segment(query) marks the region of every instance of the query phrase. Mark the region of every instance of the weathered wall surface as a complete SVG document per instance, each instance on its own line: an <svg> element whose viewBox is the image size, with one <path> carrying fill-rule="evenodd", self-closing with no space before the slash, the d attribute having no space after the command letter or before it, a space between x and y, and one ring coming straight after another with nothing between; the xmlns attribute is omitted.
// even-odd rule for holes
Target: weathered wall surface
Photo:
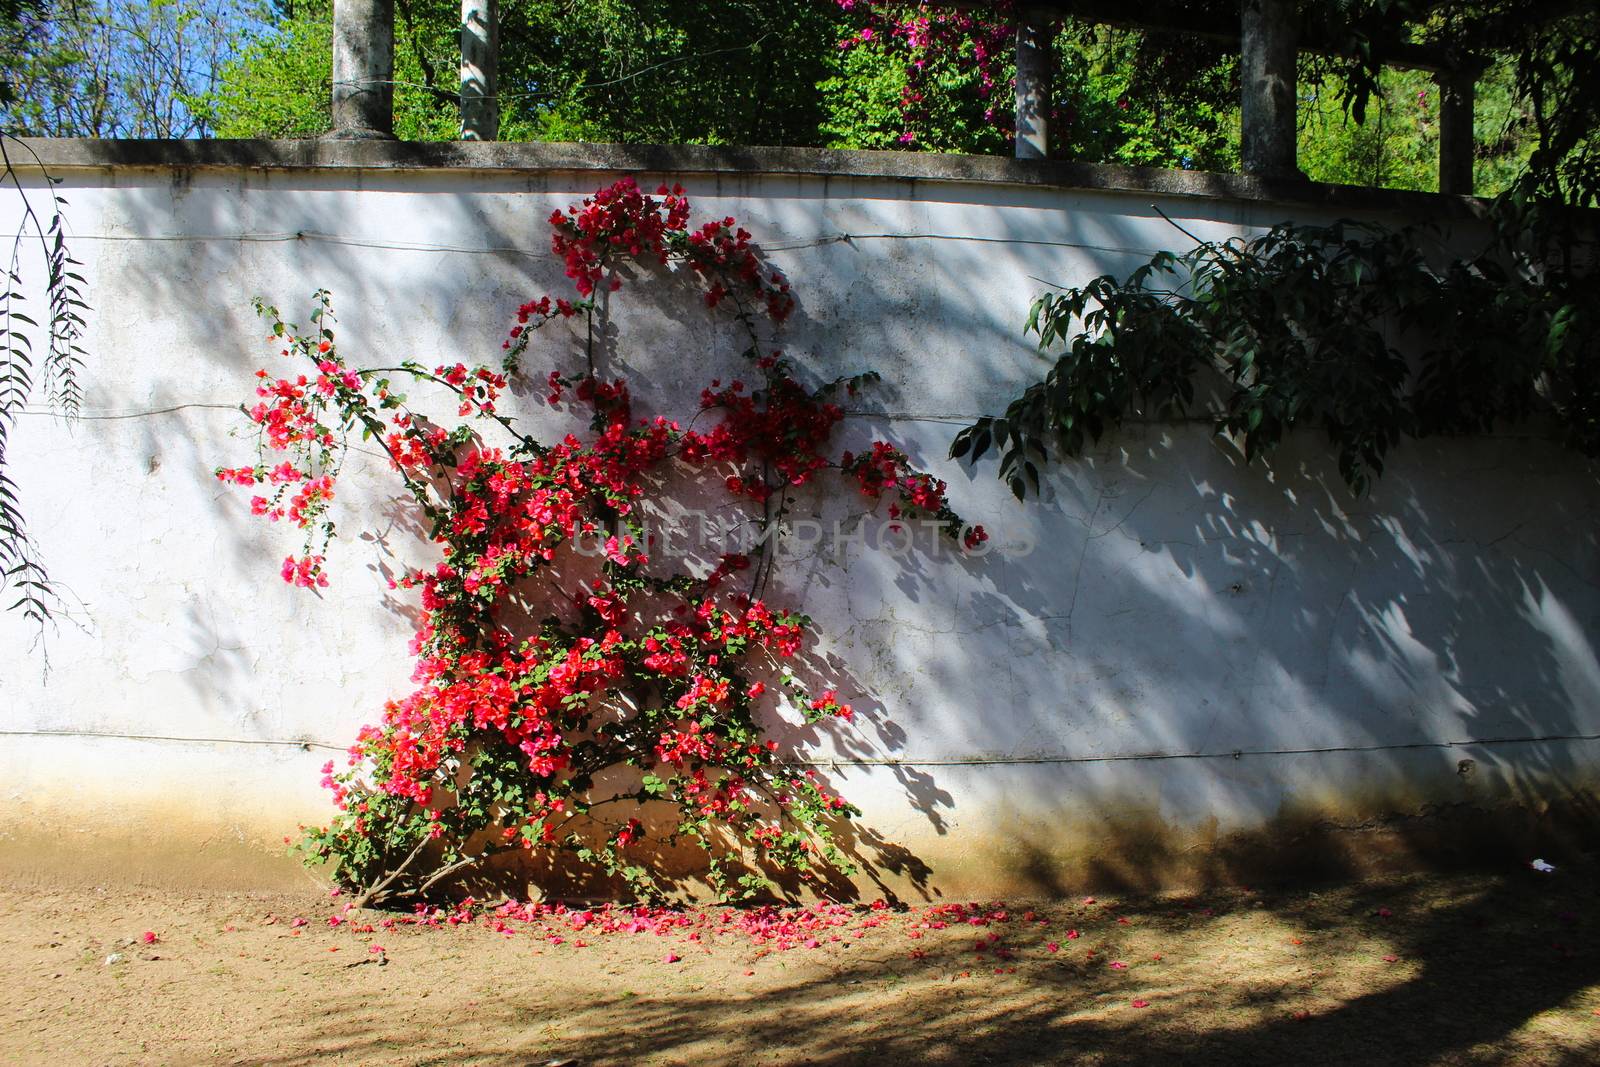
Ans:
<svg viewBox="0 0 1600 1067"><path fill-rule="evenodd" d="M1278 221L1439 208L1430 198L1292 204L1271 187L1188 176L816 153L545 151L490 145L436 159L408 146L217 148L183 166L156 166L160 146L44 145L60 177L91 300L84 419L25 415L12 438L13 470L44 559L80 606L40 647L17 615L0 615L0 862L19 875L257 885L302 877L282 855L282 836L328 812L317 768L409 683L407 602L387 590L386 573L429 558L373 463L345 479L331 588L316 596L284 586L275 571L297 540L259 521L209 471L249 459L237 405L270 355L249 303L260 294L296 317L316 287L333 290L346 352L423 359L491 356L518 301L565 285L542 220L625 169L686 184L701 212L737 215L795 282L801 302L786 345L819 380L872 367L885 376L846 425L855 444L888 434L950 484L953 502L1013 551L963 561L924 538L910 556L873 551L878 528L849 493L809 498L800 516L867 532L867 543L790 544L776 594L822 620L824 657L865 717L852 733L793 734L865 811L862 854L903 892L996 893L1241 875L1294 858L1335 870L1372 862L1429 862L1475 850L1545 847L1568 827L1593 828L1600 707L1600 469L1521 427L1497 437L1404 444L1370 498L1351 499L1319 437L1304 433L1266 465L1249 468L1203 424L1140 426L1050 473L1043 502L1018 505L986 466L973 476L943 458L962 420L997 409L1042 366L1019 330L1040 281L1075 283L1185 241L1156 209L1204 238L1249 232ZM690 413L702 383L735 367L737 339L681 291L643 278L615 295L610 370L631 377L644 407ZM571 355L571 338L541 337L527 366L533 378ZM528 396L516 406L557 427Z"/></svg>

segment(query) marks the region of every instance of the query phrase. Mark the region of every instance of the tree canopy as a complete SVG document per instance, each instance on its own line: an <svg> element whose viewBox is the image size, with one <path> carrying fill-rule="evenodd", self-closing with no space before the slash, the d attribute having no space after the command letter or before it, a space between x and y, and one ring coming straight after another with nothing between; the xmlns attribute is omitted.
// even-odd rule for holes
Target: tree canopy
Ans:
<svg viewBox="0 0 1600 1067"><path fill-rule="evenodd" d="M944 5L847 0L505 0L501 16L500 125L502 139L816 146L1004 154L1011 150L1012 4ZM1600 13L1594 0L1306 0L1297 11L1305 43L1300 72L1300 164L1312 179L1416 189L1436 189L1439 91L1430 73L1384 65L1407 47L1481 64L1476 115L1476 185L1480 194L1501 194L1526 172L1523 189L1549 201L1592 204L1600 193L1600 163L1592 134L1600 121ZM6 58L0 105L9 132L57 136L317 136L329 128L333 0L2 0L0 31ZM1237 0L1173 0L1127 13L1087 1L1057 4L1052 154L1066 159L1219 170L1238 166L1238 46L1224 38L1237 19ZM458 5L447 0L397 0L396 13L396 133L406 139L457 137ZM1222 28L1215 38L1173 29Z"/></svg>
<svg viewBox="0 0 1600 1067"><path fill-rule="evenodd" d="M158 138L202 137L211 135L209 96L241 41L271 13L259 0L74 0L56 4L44 0L7 0L11 9L0 8L0 28L8 92L3 101L6 132L50 136Z"/></svg>

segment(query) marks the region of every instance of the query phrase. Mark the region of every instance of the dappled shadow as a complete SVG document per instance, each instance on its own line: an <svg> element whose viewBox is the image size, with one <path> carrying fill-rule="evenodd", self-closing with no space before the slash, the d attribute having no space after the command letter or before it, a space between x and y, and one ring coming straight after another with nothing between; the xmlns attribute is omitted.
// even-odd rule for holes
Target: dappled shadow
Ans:
<svg viewBox="0 0 1600 1067"><path fill-rule="evenodd" d="M641 1062L968 1063L1098 1063L1275 1064L1306 1061L1377 1064L1588 1063L1600 1047L1588 1017L1600 979L1600 951L1592 915L1593 872L1557 883L1529 874L1458 886L1442 897L1429 883L1372 884L1308 895L1269 891L1208 897L1104 902L1143 933L1138 944L1165 948L1155 961L1117 972L1075 950L1052 957L1033 945L1015 971L990 976L990 959L955 941L916 960L861 944L822 967L795 965L800 973L740 990L736 980L680 976L645 958L612 961L608 986L544 994L509 974L495 996L472 1004L474 1032L500 1039L474 1042L473 1063L521 1063L535 1055L599 1065ZM310 1053L366 1057L391 1049L392 1028L375 1023L367 995L329 989L312 1015L285 1020L283 1037L295 1051L263 1062L293 1062ZM1294 965L1300 939L1323 946ZM1109 942L1093 941L1106 954L1118 952L1113 923ZM405 1062L437 1062L417 1048Z"/></svg>

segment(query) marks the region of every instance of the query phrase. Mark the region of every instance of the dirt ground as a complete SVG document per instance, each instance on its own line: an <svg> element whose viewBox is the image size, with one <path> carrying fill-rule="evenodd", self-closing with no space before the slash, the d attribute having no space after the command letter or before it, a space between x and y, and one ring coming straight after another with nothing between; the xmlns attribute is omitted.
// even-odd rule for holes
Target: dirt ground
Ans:
<svg viewBox="0 0 1600 1067"><path fill-rule="evenodd" d="M1523 871L1497 876L1430 877L1318 889L1214 891L1197 895L877 909L817 908L786 914L705 910L649 916L582 909L398 923L393 913L349 912L319 889L298 896L186 895L127 889L51 892L1 882L0 1063L70 1065L112 1063L635 1064L1074 1063L1325 1064L1600 1064L1600 925L1595 876Z"/></svg>

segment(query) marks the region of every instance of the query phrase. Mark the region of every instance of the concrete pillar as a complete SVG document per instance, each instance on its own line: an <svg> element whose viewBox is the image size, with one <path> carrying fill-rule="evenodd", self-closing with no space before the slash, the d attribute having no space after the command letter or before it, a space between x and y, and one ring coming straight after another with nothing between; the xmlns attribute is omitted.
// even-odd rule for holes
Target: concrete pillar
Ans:
<svg viewBox="0 0 1600 1067"><path fill-rule="evenodd" d="M1440 138L1439 143L1439 192L1448 194L1471 195L1474 190L1474 109L1476 70L1470 66L1453 71L1436 73L1435 79L1439 89Z"/></svg>
<svg viewBox="0 0 1600 1067"><path fill-rule="evenodd" d="M1241 7L1241 154L1244 173L1277 178L1301 176L1297 166L1296 96L1297 80L1297 29L1295 3L1291 0L1243 0Z"/></svg>
<svg viewBox="0 0 1600 1067"><path fill-rule="evenodd" d="M499 105L497 90L498 44L498 0L461 0L461 37L460 89L461 135L463 140L496 140L498 135Z"/></svg>
<svg viewBox="0 0 1600 1067"><path fill-rule="evenodd" d="M334 0L332 113L333 127L328 136L337 139L393 139L393 97L394 13L393 0Z"/></svg>
<svg viewBox="0 0 1600 1067"><path fill-rule="evenodd" d="M1049 134L1048 121L1052 103L1053 33L1048 21L1024 11L1018 23L1016 43L1015 122L1015 157L1021 159L1047 158L1049 154Z"/></svg>

